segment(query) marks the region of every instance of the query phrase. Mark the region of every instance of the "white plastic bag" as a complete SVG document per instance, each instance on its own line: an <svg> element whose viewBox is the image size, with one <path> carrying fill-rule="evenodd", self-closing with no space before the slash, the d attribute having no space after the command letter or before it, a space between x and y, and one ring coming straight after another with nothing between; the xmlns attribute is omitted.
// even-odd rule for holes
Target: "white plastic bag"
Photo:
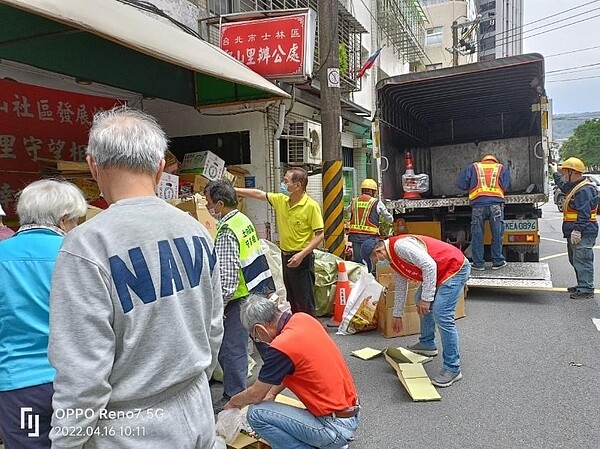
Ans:
<svg viewBox="0 0 600 449"><path fill-rule="evenodd" d="M382 285L378 283L372 275L363 269L361 276L352 288L346 304L341 323L336 334L348 335L377 328L377 305L384 289Z"/></svg>
<svg viewBox="0 0 600 449"><path fill-rule="evenodd" d="M217 417L216 428L217 435L218 435L224 438L227 444L231 444L236 438L244 425L244 412L236 408L230 408L232 409L227 409L220 412Z"/></svg>

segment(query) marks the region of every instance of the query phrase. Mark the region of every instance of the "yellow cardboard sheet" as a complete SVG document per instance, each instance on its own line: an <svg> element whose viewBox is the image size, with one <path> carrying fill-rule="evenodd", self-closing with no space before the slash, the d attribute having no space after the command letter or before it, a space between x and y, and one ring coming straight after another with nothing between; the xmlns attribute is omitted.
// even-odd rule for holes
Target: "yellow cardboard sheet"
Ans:
<svg viewBox="0 0 600 449"><path fill-rule="evenodd" d="M424 401L441 400L441 397L431 382L421 363L399 363L393 358L394 351L389 351L389 347L384 353L386 359L396 372L400 381L411 397L413 401Z"/></svg>
<svg viewBox="0 0 600 449"><path fill-rule="evenodd" d="M276 402L289 405L294 406L298 408L304 409L306 408L302 402L297 399L288 397L281 394L278 394L275 399L275 403Z"/></svg>
<svg viewBox="0 0 600 449"><path fill-rule="evenodd" d="M363 360L369 360L382 354L384 352L381 350L377 350L369 347L365 347L365 348L353 351L351 354L352 355L359 358Z"/></svg>
<svg viewBox="0 0 600 449"><path fill-rule="evenodd" d="M393 347L389 347L385 349L388 354L396 360L407 363L425 363L433 359L432 358L415 353L403 347L399 347L395 348Z"/></svg>

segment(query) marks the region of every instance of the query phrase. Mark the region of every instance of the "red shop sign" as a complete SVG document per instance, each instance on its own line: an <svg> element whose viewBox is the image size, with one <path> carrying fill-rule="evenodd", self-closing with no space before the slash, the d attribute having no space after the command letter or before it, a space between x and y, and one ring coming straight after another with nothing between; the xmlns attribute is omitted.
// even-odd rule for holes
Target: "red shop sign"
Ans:
<svg viewBox="0 0 600 449"><path fill-rule="evenodd" d="M101 110L106 110L125 102L117 99L75 93L25 84L9 80L0 79L0 202L9 216L14 216L15 194L32 181L40 178L38 158L72 161L84 161L89 131L94 114Z"/></svg>
<svg viewBox="0 0 600 449"><path fill-rule="evenodd" d="M225 23L221 23L220 34L220 45L223 50L253 70L266 78L305 78L311 75L314 52L316 19L313 10L307 10L307 12L271 18Z"/></svg>

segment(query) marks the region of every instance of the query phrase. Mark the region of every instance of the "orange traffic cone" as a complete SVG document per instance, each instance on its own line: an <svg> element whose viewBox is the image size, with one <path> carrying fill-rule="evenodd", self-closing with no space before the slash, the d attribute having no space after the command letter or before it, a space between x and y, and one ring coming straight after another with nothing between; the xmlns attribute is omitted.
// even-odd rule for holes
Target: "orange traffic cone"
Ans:
<svg viewBox="0 0 600 449"><path fill-rule="evenodd" d="M342 321L343 313L345 309L347 299L350 293L351 289L344 261L338 261L338 278L335 291L333 316L327 326L336 327L340 325Z"/></svg>
<svg viewBox="0 0 600 449"><path fill-rule="evenodd" d="M415 176L413 164L413 157L410 151L407 151L405 158L405 173L402 177L402 181L404 190L403 198L408 199L417 199L421 197L419 193L409 189L416 187L417 183L417 180Z"/></svg>

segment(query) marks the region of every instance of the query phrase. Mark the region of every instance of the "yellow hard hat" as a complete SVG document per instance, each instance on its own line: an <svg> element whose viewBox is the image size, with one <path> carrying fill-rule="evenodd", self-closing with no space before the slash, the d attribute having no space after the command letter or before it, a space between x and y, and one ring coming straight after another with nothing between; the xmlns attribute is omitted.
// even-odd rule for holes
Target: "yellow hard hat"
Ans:
<svg viewBox="0 0 600 449"><path fill-rule="evenodd" d="M496 157L494 155L488 154L489 155L485 155L482 159L482 162L488 160L490 160L496 163L498 163L498 161Z"/></svg>
<svg viewBox="0 0 600 449"><path fill-rule="evenodd" d="M361 185L361 189L369 189L375 191L379 190L378 189L378 186L376 181L372 179L368 178L364 180Z"/></svg>
<svg viewBox="0 0 600 449"><path fill-rule="evenodd" d="M575 157L570 157L563 162L563 164L559 166L559 170L568 169L581 173L584 173L586 170L584 163L579 159Z"/></svg>

